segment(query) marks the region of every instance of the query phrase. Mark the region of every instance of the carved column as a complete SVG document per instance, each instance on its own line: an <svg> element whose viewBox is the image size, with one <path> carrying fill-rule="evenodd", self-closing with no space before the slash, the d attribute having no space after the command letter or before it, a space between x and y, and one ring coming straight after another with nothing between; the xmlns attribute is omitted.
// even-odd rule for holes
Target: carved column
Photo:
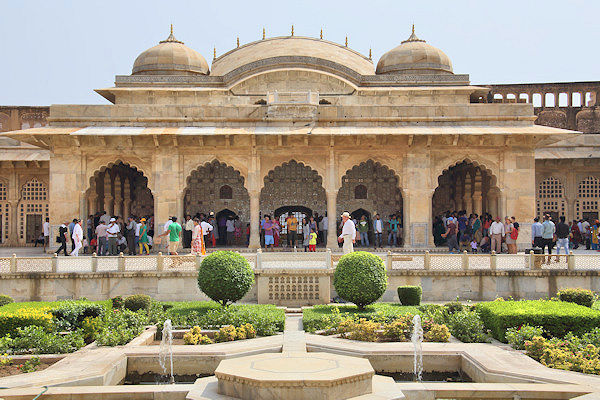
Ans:
<svg viewBox="0 0 600 400"><path fill-rule="evenodd" d="M98 197L96 185L96 178L94 177L91 181L87 199L88 205L87 207L88 209L89 214L94 214L98 211L97 208Z"/></svg>
<svg viewBox="0 0 600 400"><path fill-rule="evenodd" d="M123 190L123 217L126 218L130 216L131 214L131 188L130 181L129 177L125 177L124 181Z"/></svg>
<svg viewBox="0 0 600 400"><path fill-rule="evenodd" d="M18 223L19 225L18 217L19 213L18 212L18 200L8 201L9 207L9 227L8 244L12 246L17 245L19 241L18 230Z"/></svg>
<svg viewBox="0 0 600 400"><path fill-rule="evenodd" d="M455 201L456 211L461 211L464 207L463 201L464 187L464 182L463 177L457 174L456 176L456 180Z"/></svg>
<svg viewBox="0 0 600 400"><path fill-rule="evenodd" d="M481 215L482 211L482 178L481 171L477 168L474 180L473 191L472 201L473 207L473 212L478 215Z"/></svg>
<svg viewBox="0 0 600 400"><path fill-rule="evenodd" d="M492 189L490 189L487 194L488 206L487 208L489 213L492 215L492 218L499 216L498 211L498 196L496 191Z"/></svg>
<svg viewBox="0 0 600 400"><path fill-rule="evenodd" d="M107 169L105 172L103 181L104 185L104 194L103 198L104 204L104 209L110 216L114 215L112 191L112 181L109 173Z"/></svg>
<svg viewBox="0 0 600 400"><path fill-rule="evenodd" d="M252 139L251 158L248 173L247 187L250 200L250 229L249 248L260 248L260 193L261 189L260 180L262 178L260 175L260 160L257 153L256 146L256 139L253 135Z"/></svg>
<svg viewBox="0 0 600 400"><path fill-rule="evenodd" d="M326 246L331 249L337 249L337 222L338 218L337 213L337 191L327 191L327 206L328 228L326 242Z"/></svg>
<svg viewBox="0 0 600 400"><path fill-rule="evenodd" d="M123 201L121 183L121 179L118 173L115 177L114 182L114 211L115 215L122 216L125 220L125 216L123 214Z"/></svg>
<svg viewBox="0 0 600 400"><path fill-rule="evenodd" d="M471 180L473 178L468 170L465 174L465 181L463 197L463 209L465 209L467 213L467 215L472 212L473 207L472 206Z"/></svg>

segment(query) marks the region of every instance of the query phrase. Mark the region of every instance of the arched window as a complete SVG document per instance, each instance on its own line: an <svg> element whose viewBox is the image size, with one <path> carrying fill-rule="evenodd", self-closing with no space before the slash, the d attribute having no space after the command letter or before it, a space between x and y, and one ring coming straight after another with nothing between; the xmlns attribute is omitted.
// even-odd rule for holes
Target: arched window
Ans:
<svg viewBox="0 0 600 400"><path fill-rule="evenodd" d="M556 177L550 177L543 180L539 185L537 199L537 214L541 216L542 214L549 213L555 216L565 215L564 189L562 184Z"/></svg>
<svg viewBox="0 0 600 400"><path fill-rule="evenodd" d="M232 188L228 185L222 185L219 192L219 198L222 199L232 199L233 197Z"/></svg>
<svg viewBox="0 0 600 400"><path fill-rule="evenodd" d="M600 209L599 205L600 201L600 180L593 176L589 176L581 181L578 186L578 198L576 204L576 209L577 217L592 220L598 218Z"/></svg>
<svg viewBox="0 0 600 400"><path fill-rule="evenodd" d="M354 198L357 199L367 199L367 187L364 185L360 184L354 187Z"/></svg>
<svg viewBox="0 0 600 400"><path fill-rule="evenodd" d="M23 186L22 193L22 200L38 201L43 201L47 200L47 191L45 185L37 179L33 177L33 179Z"/></svg>

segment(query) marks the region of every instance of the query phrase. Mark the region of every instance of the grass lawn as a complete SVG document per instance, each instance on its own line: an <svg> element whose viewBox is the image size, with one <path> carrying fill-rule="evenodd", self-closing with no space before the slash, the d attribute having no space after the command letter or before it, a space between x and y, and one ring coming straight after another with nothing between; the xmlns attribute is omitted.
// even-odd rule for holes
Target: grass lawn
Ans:
<svg viewBox="0 0 600 400"><path fill-rule="evenodd" d="M387 318L392 318L396 316L409 313L414 314L421 314L417 306L403 306L398 303L375 303L365 307L364 310L360 310L354 305L319 305L309 308L303 310L303 319L304 329L309 332L328 328L330 319L333 315L336 306L341 314L345 314L354 315L365 318L370 319L380 315Z"/></svg>

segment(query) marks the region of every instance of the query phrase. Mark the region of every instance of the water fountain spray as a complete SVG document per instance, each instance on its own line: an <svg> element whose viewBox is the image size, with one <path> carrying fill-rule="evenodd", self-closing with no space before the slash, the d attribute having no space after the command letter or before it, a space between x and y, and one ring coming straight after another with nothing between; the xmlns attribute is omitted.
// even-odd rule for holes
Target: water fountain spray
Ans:
<svg viewBox="0 0 600 400"><path fill-rule="evenodd" d="M162 369L164 374L167 375L167 370L166 365L167 357L169 357L170 363L170 378L169 383L175 383L173 372L173 358L172 343L173 341L172 324L170 319L167 319L164 323L162 333L162 337L160 345L159 354L159 363Z"/></svg>
<svg viewBox="0 0 600 400"><path fill-rule="evenodd" d="M423 365L422 343L423 341L423 331L421 323L421 318L419 315L415 315L413 319L413 329L412 333L411 338L414 348L414 371L415 379L420 382L422 381Z"/></svg>

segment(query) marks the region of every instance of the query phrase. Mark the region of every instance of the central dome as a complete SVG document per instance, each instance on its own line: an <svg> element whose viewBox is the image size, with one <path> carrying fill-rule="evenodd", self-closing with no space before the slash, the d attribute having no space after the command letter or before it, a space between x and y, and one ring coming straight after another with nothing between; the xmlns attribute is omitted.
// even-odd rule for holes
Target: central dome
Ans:
<svg viewBox="0 0 600 400"><path fill-rule="evenodd" d="M203 56L194 50L184 45L184 43L176 39L173 34L173 28L171 25L171 31L169 37L161 42L157 45L141 53L136 59L133 66L132 74L149 75L195 75L200 74L207 75L209 72L208 64Z"/></svg>
<svg viewBox="0 0 600 400"><path fill-rule="evenodd" d="M400 45L384 54L378 62L376 72L378 74L453 74L452 64L448 56L441 50L428 44L416 36L413 25L411 36L400 44Z"/></svg>
<svg viewBox="0 0 600 400"><path fill-rule="evenodd" d="M370 59L343 45L321 39L293 36L286 37L275 37L252 42L232 50L217 58L213 61L211 75L223 76L242 67L247 70L287 67L320 67L331 70L338 70L349 69L356 73L363 75L374 75L374 66Z"/></svg>

